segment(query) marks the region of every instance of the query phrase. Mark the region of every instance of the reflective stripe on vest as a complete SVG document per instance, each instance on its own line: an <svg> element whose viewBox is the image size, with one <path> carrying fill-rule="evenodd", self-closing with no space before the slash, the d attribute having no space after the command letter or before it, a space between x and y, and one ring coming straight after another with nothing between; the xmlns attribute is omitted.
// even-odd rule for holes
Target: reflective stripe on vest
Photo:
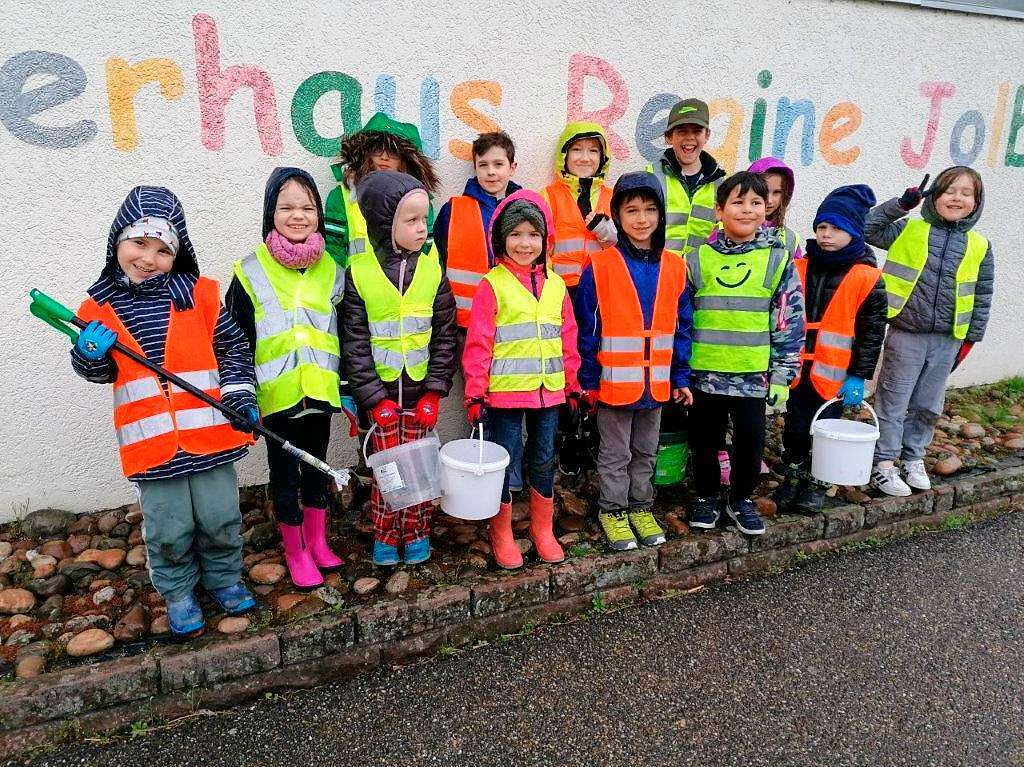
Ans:
<svg viewBox="0 0 1024 767"><path fill-rule="evenodd" d="M491 285L497 304L496 324L488 390L494 392L534 391L543 388L555 392L564 390L565 382L562 340L562 310L566 294L566 284L549 270L539 299L534 296L507 267L499 264L484 277Z"/></svg>
<svg viewBox="0 0 1024 767"><path fill-rule="evenodd" d="M771 300L781 280L789 255L783 248L760 248L737 254L723 254L706 244L686 257L688 277L694 284L694 318L693 345L690 362L692 369L728 373L764 372L768 370L770 357L770 312Z"/></svg>
<svg viewBox="0 0 1024 767"><path fill-rule="evenodd" d="M413 381L421 381L426 377L429 360L429 346L432 335L433 303L443 276L435 247L430 253L418 255L413 277L406 292L401 294L384 272L376 256L371 253L362 254L349 263L354 286L366 306L369 325L371 349L377 374L385 382L397 381L403 370Z"/></svg>
<svg viewBox="0 0 1024 767"><path fill-rule="evenodd" d="M112 355L116 365L116 377L112 389L114 426L124 475L130 477L163 465L180 450L196 455L210 455L253 443L251 436L233 429L221 413L175 385L164 386L153 372L115 350ZM219 288L215 281L200 277L193 288L194 307L184 311L171 306L164 352L164 367L218 400L221 395L216 357L213 350L213 335L220 312ZM118 340L137 353L143 354L141 347L126 328L109 303L101 305L88 298L78 310L78 316L85 321L98 320L118 334ZM252 388L247 384L236 384L233 388Z"/></svg>
<svg viewBox="0 0 1024 767"><path fill-rule="evenodd" d="M666 217L666 248L682 256L693 252L706 242L715 224L715 194L723 179L718 179L711 183L701 184L691 199L684 183L672 174L667 174L660 160L655 164L649 164L645 169L656 176L664 193L667 212Z"/></svg>
<svg viewBox="0 0 1024 767"><path fill-rule="evenodd" d="M366 221L359 207L355 194L342 181L339 185L341 190L346 213L349 254L349 259L357 255L368 252L373 254L373 248L369 241Z"/></svg>
<svg viewBox="0 0 1024 767"><path fill-rule="evenodd" d="M893 318L902 311L914 289L928 259L931 224L921 219L911 219L889 249L883 271L888 303L888 318ZM961 340L966 338L973 312L975 289L981 265L988 250L988 240L973 230L966 233L967 247L956 273L955 313L952 335Z"/></svg>
<svg viewBox="0 0 1024 767"><path fill-rule="evenodd" d="M665 251L661 258L650 327L646 327L640 301L624 258L617 248L609 247L594 255L592 262L602 332L597 358L602 367L598 394L601 402L614 406L629 405L640 400L648 386L652 397L659 402L667 402L671 394L671 368L679 300L685 288L686 276L683 261Z"/></svg>
<svg viewBox="0 0 1024 767"><path fill-rule="evenodd" d="M456 318L458 326L468 328L470 310L477 287L489 269L489 254L481 209L477 200L469 196L452 197L448 231L446 273L456 300Z"/></svg>
<svg viewBox="0 0 1024 767"><path fill-rule="evenodd" d="M551 209L554 223L554 242L550 259L551 269L563 279L568 287L578 285L580 275L594 253L599 252L603 247L592 232L587 228L577 202L565 181L557 180L545 188L545 196ZM592 206L594 212L610 216L611 189L602 184L597 187L596 203Z"/></svg>
<svg viewBox="0 0 1024 767"><path fill-rule="evenodd" d="M251 255L235 264L235 273L253 304L256 335L254 355L257 399L262 413L268 415L286 410L308 397L340 408L340 350L336 306L343 297L345 271L329 257L322 257L313 265L302 272L283 266L273 258L265 244L261 243Z"/></svg>
<svg viewBox="0 0 1024 767"><path fill-rule="evenodd" d="M797 387L803 374L805 362L811 361L809 376L816 391L823 399L832 399L838 394L841 384L845 380L852 357L857 315L863 303L871 293L881 273L881 269L863 264L855 264L849 270L833 295L818 322L805 321L806 331L816 331L813 352L808 352L805 347L801 354L802 361L797 377L791 384L792 389ZM808 260L803 258L793 262L806 293Z"/></svg>

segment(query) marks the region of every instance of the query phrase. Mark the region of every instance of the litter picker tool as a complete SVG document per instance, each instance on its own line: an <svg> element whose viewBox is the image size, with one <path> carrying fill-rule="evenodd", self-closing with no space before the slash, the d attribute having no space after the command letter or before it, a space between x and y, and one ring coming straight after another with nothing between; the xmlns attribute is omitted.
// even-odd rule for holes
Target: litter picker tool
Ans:
<svg viewBox="0 0 1024 767"><path fill-rule="evenodd" d="M82 330L88 324L76 316L71 310L37 289L32 289L29 294L32 300L29 309L32 314L71 339L72 343L77 342L79 333L69 325ZM241 413L209 395L204 391L117 341L113 348L183 390L225 414L234 421L247 423L247 418ZM282 437L260 424L252 424L254 432L280 444L284 450L300 460L333 478L339 486L347 485L350 479L350 472L346 469L336 469L307 452L293 445Z"/></svg>

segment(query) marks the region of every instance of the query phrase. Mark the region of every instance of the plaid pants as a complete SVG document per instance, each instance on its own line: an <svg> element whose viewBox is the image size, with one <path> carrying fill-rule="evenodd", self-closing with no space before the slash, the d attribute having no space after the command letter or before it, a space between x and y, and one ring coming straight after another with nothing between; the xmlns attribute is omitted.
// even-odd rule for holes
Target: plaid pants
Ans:
<svg viewBox="0 0 1024 767"><path fill-rule="evenodd" d="M371 496L371 516L375 531L375 539L396 547L400 541L406 545L414 541L428 536L430 516L433 509L432 502L425 502L394 512L383 499L374 480ZM371 436L371 442L374 452L393 447L426 436L427 430L417 424L412 414L401 414L399 423L383 428L377 425Z"/></svg>

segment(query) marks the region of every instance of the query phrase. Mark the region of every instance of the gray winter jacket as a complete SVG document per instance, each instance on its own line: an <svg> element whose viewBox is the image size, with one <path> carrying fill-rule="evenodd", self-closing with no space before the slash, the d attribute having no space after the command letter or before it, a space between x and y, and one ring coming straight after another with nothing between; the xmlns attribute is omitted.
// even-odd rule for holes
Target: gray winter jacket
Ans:
<svg viewBox="0 0 1024 767"><path fill-rule="evenodd" d="M889 321L892 326L906 332L952 334L955 316L956 272L966 252L968 231L974 227L984 208L984 197L980 199L974 212L966 218L953 224L944 221L936 212L931 197L926 197L922 207L922 218L930 224L928 258L920 276L903 310ZM893 198L873 208L868 215L865 226L865 240L874 247L889 249L906 226L906 213ZM981 265L975 291L975 302L971 320L965 341L982 341L989 320L994 281L994 256L990 245Z"/></svg>

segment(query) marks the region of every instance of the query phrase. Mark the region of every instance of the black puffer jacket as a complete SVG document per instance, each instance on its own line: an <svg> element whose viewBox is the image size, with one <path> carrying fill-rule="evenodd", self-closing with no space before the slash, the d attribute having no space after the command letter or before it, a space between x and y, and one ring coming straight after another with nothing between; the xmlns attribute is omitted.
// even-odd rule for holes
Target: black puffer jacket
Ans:
<svg viewBox="0 0 1024 767"><path fill-rule="evenodd" d="M887 299L883 281L880 276L874 287L858 311L855 323L855 335L850 363L847 369L847 374L866 379L873 377L886 329ZM843 279L853 265L859 263L877 267L873 251L866 247L863 255L853 263L831 266L813 258L808 258L805 291L806 322L819 322ZM806 352L814 352L817 330L807 330Z"/></svg>
<svg viewBox="0 0 1024 767"><path fill-rule="evenodd" d="M447 277L443 276L433 304L432 334L429 349L430 356L427 375L423 381L414 381L403 371L402 377L403 401L399 402L398 381L386 383L377 374L373 360L366 306L352 279L350 265L342 307L342 359L349 384L360 407L368 411L384 399L391 399L404 408L411 409L428 389L444 396L448 395L457 366L456 343L455 301ZM359 185L357 192L360 209L366 220L369 239L388 279L404 293L412 282L420 254L396 251L392 238L392 222L400 202L411 191L424 188L422 184L407 174L387 171L370 173ZM399 276L404 272L403 284L399 286Z"/></svg>
<svg viewBox="0 0 1024 767"><path fill-rule="evenodd" d="M936 212L931 197L926 197L922 207L922 218L930 224L928 258L921 274L903 310L890 321L894 328L913 333L936 333L952 335L955 315L956 273L965 255L967 246L967 232L975 226L981 215L985 198L978 199L975 211L966 218L954 223L945 222ZM906 214L894 198L875 207L868 215L865 226L865 239L874 247L889 249L907 225ZM994 286L994 256L990 245L981 266L975 290L975 301L971 320L965 341L980 342L983 338L989 317Z"/></svg>

